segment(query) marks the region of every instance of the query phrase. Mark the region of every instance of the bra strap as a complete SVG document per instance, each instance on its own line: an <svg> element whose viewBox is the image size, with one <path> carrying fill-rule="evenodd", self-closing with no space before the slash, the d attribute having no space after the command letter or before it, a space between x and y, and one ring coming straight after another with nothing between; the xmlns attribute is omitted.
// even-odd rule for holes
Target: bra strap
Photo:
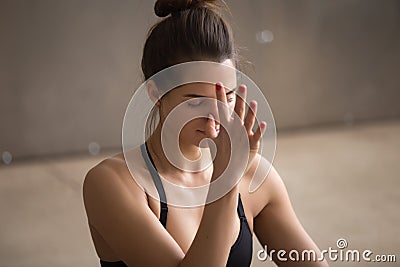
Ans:
<svg viewBox="0 0 400 267"><path fill-rule="evenodd" d="M155 167L155 165L148 151L147 143L145 143L141 145L141 152L152 178L158 192L160 199L160 221L164 227L165 229L166 227L168 209L165 191L164 190L161 179Z"/></svg>

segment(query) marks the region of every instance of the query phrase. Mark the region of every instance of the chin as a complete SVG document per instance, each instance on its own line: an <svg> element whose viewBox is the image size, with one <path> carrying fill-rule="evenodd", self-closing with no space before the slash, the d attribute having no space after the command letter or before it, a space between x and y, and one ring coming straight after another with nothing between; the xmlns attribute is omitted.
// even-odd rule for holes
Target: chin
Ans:
<svg viewBox="0 0 400 267"><path fill-rule="evenodd" d="M200 148L209 148L208 142L205 140L204 141L199 143L197 146Z"/></svg>

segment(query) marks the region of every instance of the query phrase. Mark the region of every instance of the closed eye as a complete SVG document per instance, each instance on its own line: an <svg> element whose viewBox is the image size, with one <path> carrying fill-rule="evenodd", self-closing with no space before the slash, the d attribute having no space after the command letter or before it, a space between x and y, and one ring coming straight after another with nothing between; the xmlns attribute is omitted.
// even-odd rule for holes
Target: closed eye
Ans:
<svg viewBox="0 0 400 267"><path fill-rule="evenodd" d="M187 104L189 107L193 107L200 106L203 102L204 101L198 98L194 98L190 100L187 103Z"/></svg>
<svg viewBox="0 0 400 267"><path fill-rule="evenodd" d="M204 101L203 102L202 98L207 98L207 96L195 94L186 94L185 97L191 97L191 99L187 101L187 106L192 107L196 107L201 106ZM228 103L232 103L235 99L235 90L232 90L226 93Z"/></svg>

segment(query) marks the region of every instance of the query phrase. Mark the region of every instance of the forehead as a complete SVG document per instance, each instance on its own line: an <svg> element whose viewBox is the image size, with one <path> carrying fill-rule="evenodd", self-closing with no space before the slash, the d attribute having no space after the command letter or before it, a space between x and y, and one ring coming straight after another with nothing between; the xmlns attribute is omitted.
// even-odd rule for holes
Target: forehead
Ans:
<svg viewBox="0 0 400 267"><path fill-rule="evenodd" d="M188 81L192 81L205 82L210 84L223 83L224 87L231 90L235 88L237 79L236 74L236 69L231 59L228 59L220 63L212 62L196 62L193 64L189 64L182 68L182 76L183 80Z"/></svg>
<svg viewBox="0 0 400 267"><path fill-rule="evenodd" d="M190 83L183 85L180 86L170 91L171 96L172 95L187 96L196 95L210 97L214 97L215 93L216 86L214 83L194 82L195 83ZM224 88L227 94L229 92L234 89L232 89L225 87Z"/></svg>
<svg viewBox="0 0 400 267"><path fill-rule="evenodd" d="M209 61L196 61L188 62L176 65L164 70L155 77L154 80L159 87L164 93L168 93L172 89L184 88L194 90L198 90L201 88L215 88L216 83L222 83L227 90L233 90L236 86L237 79L236 74L237 71L231 59L228 59L220 63ZM200 88L199 84L203 85Z"/></svg>

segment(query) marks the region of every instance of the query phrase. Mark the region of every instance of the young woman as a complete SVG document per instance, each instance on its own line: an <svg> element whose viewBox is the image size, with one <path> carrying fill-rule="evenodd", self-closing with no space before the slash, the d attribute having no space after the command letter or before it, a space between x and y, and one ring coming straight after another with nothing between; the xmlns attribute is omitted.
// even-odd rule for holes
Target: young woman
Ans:
<svg viewBox="0 0 400 267"><path fill-rule="evenodd" d="M156 186L161 201L149 196L135 180L128 168L123 153L117 154L103 161L91 169L86 175L83 188L84 202L93 241L102 266L163 266L167 267L188 266L250 266L253 251L252 238L254 233L262 244L270 250L312 250L319 254L319 249L301 226L293 210L285 187L277 171L272 167L262 185L253 193L248 192L250 181L259 162L265 160L257 151L267 124L261 122L254 134L252 130L255 120L257 102L250 102L251 109L245 114L246 87L241 85L236 93L219 84L193 83L180 86L163 95L155 102L160 120L137 154L144 159ZM238 62L231 29L219 12L218 1L158 0L155 5L156 15L166 18L152 27L144 47L142 62L142 69L146 80L162 70L180 63L192 61L213 61L237 68ZM189 187L193 187L211 183L223 173L227 163L229 152L234 151L226 129L239 122L244 127L251 153L244 172L233 188L219 199L198 207L185 208L168 205L160 176L173 183ZM224 105L211 112L207 118L196 118L184 125L179 134L179 149L186 158L195 159L199 157L201 141L206 138L212 139L218 150L210 166L201 171L187 172L177 167L168 160L161 146L162 130L167 116L179 105L187 102L191 108L199 105L202 97L218 100ZM274 253L273 260L280 266L328 266L326 261L296 261L278 259ZM233 123L230 117L230 112L237 114Z"/></svg>

